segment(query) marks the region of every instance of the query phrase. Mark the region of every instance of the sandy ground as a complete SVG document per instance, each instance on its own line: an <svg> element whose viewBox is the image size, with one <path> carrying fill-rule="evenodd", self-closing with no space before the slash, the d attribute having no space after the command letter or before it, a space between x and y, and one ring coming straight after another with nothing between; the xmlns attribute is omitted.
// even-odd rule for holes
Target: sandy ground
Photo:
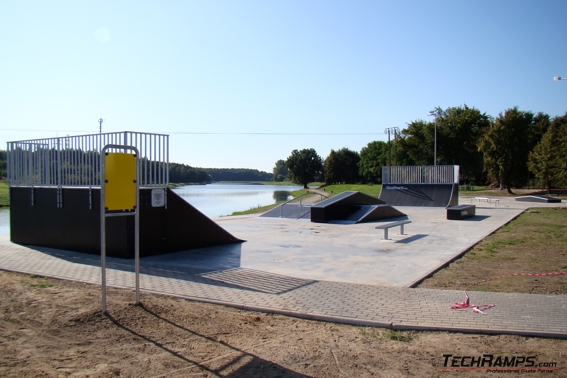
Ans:
<svg viewBox="0 0 567 378"><path fill-rule="evenodd" d="M249 377L485 377L511 376L484 370L462 371L443 371L444 362L461 361L461 357L481 357L487 354L507 359L532 356L536 364L556 363L546 376L567 376L567 340L544 339L515 336L489 336L434 332L396 332L386 329L368 328L320 322L239 310L222 306L193 302L177 298L141 293L142 306L133 305L134 293L130 290L111 289L108 293L108 316L100 312L100 287L92 285L0 271L0 376L5 377L216 377L220 376ZM520 363L518 369L526 369L525 364Z"/></svg>

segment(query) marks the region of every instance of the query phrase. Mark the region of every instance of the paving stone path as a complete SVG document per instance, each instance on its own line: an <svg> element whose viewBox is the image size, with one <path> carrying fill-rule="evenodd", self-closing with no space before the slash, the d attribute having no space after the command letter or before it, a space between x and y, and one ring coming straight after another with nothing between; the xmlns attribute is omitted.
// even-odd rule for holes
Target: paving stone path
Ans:
<svg viewBox="0 0 567 378"><path fill-rule="evenodd" d="M450 305L464 300L463 291L401 288L294 278L245 268L208 272L157 269L145 265L142 258L140 279L142 291L171 295L198 301L221 304L244 309L283 314L304 318L337 322L365 326L375 326L403 330L436 330L567 338L567 295L546 295L470 292L471 303L482 304L495 303L496 307L486 310L487 315L474 314L469 310L450 310ZM8 235L0 235L0 269L95 284L100 284L100 262L97 256L40 247L28 247L10 243ZM108 258L107 282L112 287L134 288L133 261Z"/></svg>

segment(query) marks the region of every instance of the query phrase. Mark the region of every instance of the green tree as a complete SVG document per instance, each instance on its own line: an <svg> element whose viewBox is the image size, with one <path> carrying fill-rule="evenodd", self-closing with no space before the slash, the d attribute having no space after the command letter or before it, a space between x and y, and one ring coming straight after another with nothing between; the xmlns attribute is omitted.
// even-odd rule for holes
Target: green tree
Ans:
<svg viewBox="0 0 567 378"><path fill-rule="evenodd" d="M553 185L566 185L567 143L567 138L565 138L567 131L567 113L563 116L554 118L539 142L529 154L528 163L528 167L535 177L541 181L543 187L546 187L549 195Z"/></svg>
<svg viewBox="0 0 567 378"><path fill-rule="evenodd" d="M8 177L7 176L7 164L6 159L7 161L6 151L4 150L0 150L0 179Z"/></svg>
<svg viewBox="0 0 567 378"><path fill-rule="evenodd" d="M302 185L306 189L308 183L314 181L322 175L323 167L323 162L321 157L317 154L315 150L311 148L312 149L293 150L291 154L286 161L286 166L289 171L289 177L292 182Z"/></svg>
<svg viewBox="0 0 567 378"><path fill-rule="evenodd" d="M332 150L327 158L326 158L324 166L324 175L326 184L343 183L356 183L360 181L360 177L358 173L358 164L360 160L360 155L355 151L350 150L347 148L343 148L337 151Z"/></svg>
<svg viewBox="0 0 567 378"><path fill-rule="evenodd" d="M402 158L401 163L404 165L432 165L434 162L434 123L420 120L410 122L405 129L402 129L401 134L396 143L397 147Z"/></svg>
<svg viewBox="0 0 567 378"><path fill-rule="evenodd" d="M432 165L435 160L435 129L437 129L437 144L436 148L438 165L460 165L460 177L467 182L482 182L484 178L482 153L478 151L478 142L491 123L491 117L473 107L465 106L451 107L444 109L437 107L429 113L435 118L430 123L419 119L410 123L402 130L400 139L396 142L402 164L411 165Z"/></svg>
<svg viewBox="0 0 567 378"><path fill-rule="evenodd" d="M515 107L507 110L499 115L486 132L479 142L479 151L483 153L484 168L490 180L505 184L508 192L512 194L511 187L524 185L528 182L530 175L527 164L529 153L534 147L533 143L538 143L537 136L539 126L532 112L522 111Z"/></svg>
<svg viewBox="0 0 567 378"><path fill-rule="evenodd" d="M430 114L435 118L434 123L437 127L437 164L450 165L460 165L460 175L462 180L468 182L476 183L484 181L483 162L483 158L482 154L478 149L478 144L480 139L491 124L490 116L473 107L469 107L465 104L464 106L454 107L450 107L444 110L439 107L435 108Z"/></svg>
<svg viewBox="0 0 567 378"><path fill-rule="evenodd" d="M276 161L275 166L273 169L273 180L277 182L281 182L285 181L288 177L288 170L286 166L286 164L284 160L280 159L280 160Z"/></svg>
<svg viewBox="0 0 567 378"><path fill-rule="evenodd" d="M388 155L387 143L382 141L374 141L367 144L367 146L363 147L360 153L360 160L358 165L360 177L367 183L377 183L381 182L382 166L387 165Z"/></svg>

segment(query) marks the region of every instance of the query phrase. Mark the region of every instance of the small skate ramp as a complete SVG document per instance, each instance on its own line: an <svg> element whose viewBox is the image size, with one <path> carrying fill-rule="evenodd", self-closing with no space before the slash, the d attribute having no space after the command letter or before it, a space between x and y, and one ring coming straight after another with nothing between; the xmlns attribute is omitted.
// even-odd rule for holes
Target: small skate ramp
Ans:
<svg viewBox="0 0 567 378"><path fill-rule="evenodd" d="M281 205L274 208L261 215L260 217L277 217L295 219L309 219L311 212L311 206L300 205L295 203L288 203Z"/></svg>
<svg viewBox="0 0 567 378"><path fill-rule="evenodd" d="M553 197L542 195L531 195L527 196L516 197L514 201L530 202L547 203L561 203L561 199Z"/></svg>
<svg viewBox="0 0 567 378"><path fill-rule="evenodd" d="M410 206L433 207L446 207L458 205L458 184L383 184L379 199L392 206Z"/></svg>
<svg viewBox="0 0 567 378"><path fill-rule="evenodd" d="M311 207L311 221L317 223L325 223L336 220L345 221L349 223L358 223L406 215L377 198L355 191L348 191L323 201Z"/></svg>

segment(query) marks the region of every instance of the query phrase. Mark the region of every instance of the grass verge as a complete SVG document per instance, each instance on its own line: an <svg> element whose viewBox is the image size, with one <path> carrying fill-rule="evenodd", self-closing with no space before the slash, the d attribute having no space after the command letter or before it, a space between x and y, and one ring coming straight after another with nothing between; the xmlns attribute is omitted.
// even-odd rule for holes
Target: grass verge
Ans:
<svg viewBox="0 0 567 378"><path fill-rule="evenodd" d="M6 180L1 180L0 183L0 207L5 207L9 206L9 189Z"/></svg>
<svg viewBox="0 0 567 378"><path fill-rule="evenodd" d="M462 290L472 283L485 279L517 273L542 273L567 271L567 208L532 208L511 222L483 240L460 258L421 283L418 287L423 288L448 289ZM520 276L503 278L473 286L471 290L480 291L545 294L567 294L567 274L557 276L533 277Z"/></svg>
<svg viewBox="0 0 567 378"><path fill-rule="evenodd" d="M233 216L246 215L258 213L265 212L281 204L281 202L277 202L279 203L263 206L256 206L244 211L240 211L234 212L229 216Z"/></svg>

